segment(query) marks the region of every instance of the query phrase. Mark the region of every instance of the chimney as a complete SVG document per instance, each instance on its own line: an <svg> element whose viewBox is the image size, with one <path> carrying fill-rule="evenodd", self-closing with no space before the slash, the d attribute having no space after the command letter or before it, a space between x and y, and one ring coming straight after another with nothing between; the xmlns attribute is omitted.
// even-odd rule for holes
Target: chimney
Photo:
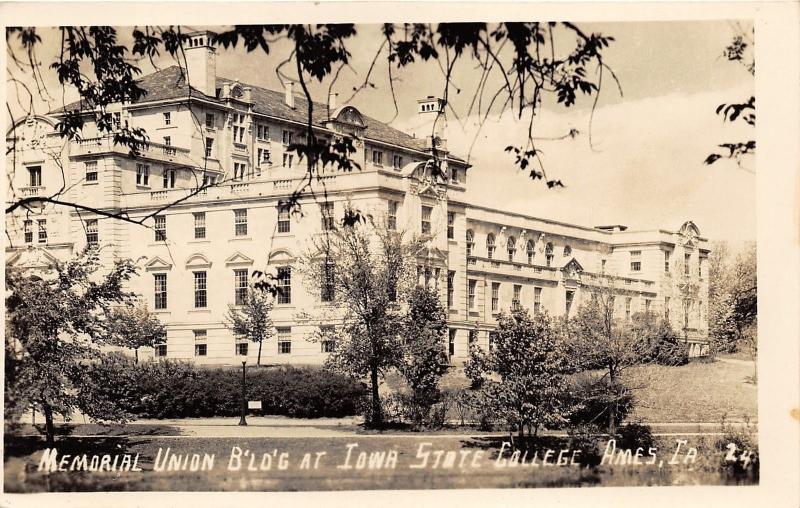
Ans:
<svg viewBox="0 0 800 508"><path fill-rule="evenodd" d="M284 83L285 91L285 101L286 105L293 109L295 108L293 90L293 82L289 81Z"/></svg>
<svg viewBox="0 0 800 508"><path fill-rule="evenodd" d="M330 93L328 103L329 111L333 111L336 110L337 106L337 101L338 93Z"/></svg>
<svg viewBox="0 0 800 508"><path fill-rule="evenodd" d="M216 49L212 46L211 41L215 33L206 31L187 33L187 41L184 49L186 61L188 82L192 87L209 96L214 97L216 93Z"/></svg>

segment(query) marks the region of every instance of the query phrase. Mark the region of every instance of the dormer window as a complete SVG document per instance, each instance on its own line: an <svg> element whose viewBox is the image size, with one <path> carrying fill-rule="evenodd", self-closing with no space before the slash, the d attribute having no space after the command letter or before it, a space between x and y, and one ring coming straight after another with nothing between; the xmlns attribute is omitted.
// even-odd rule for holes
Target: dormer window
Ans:
<svg viewBox="0 0 800 508"><path fill-rule="evenodd" d="M212 113L206 113L205 116L205 125L207 129L214 129L215 127L215 115Z"/></svg>
<svg viewBox="0 0 800 508"><path fill-rule="evenodd" d="M383 152L378 150L372 150L372 163L378 166L382 166L383 160Z"/></svg>
<svg viewBox="0 0 800 508"><path fill-rule="evenodd" d="M268 125L258 124L256 128L257 133L256 138L260 141L269 141L269 129Z"/></svg>
<svg viewBox="0 0 800 508"><path fill-rule="evenodd" d="M394 155L393 158L393 168L397 170L401 169L403 165L403 157L398 155Z"/></svg>
<svg viewBox="0 0 800 508"><path fill-rule="evenodd" d="M292 144L292 132L287 130L283 130L282 133L282 143L284 146L288 146Z"/></svg>

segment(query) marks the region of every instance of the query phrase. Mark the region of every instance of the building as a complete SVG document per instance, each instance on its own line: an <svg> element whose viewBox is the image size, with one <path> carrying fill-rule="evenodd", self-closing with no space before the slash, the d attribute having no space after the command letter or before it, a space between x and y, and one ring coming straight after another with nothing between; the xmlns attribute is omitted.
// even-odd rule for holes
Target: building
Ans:
<svg viewBox="0 0 800 508"><path fill-rule="evenodd" d="M307 102L287 84L284 91L267 90L215 75L215 52L204 32L190 37L185 75L177 65L141 78L141 86L149 92L142 100L110 109L115 125L145 128L151 141L135 159L109 136L98 136L93 111L86 111L83 138L64 147L54 128L61 111L45 117L32 116L13 126L6 139L16 147L8 156L13 198L51 195L63 188L66 199L109 212L126 210L132 218L143 217L179 200L142 226L100 216L90 211L48 205L7 216L7 263L35 270L46 270L54 259L69 256L89 243L99 244L104 261L119 256L137 259L142 271L131 287L143 296L168 328L167 344L152 352L157 357L189 359L208 364L225 364L256 357L256 348L237 340L223 324L228 305L239 302L251 271L268 269L286 291L278 300L273 313L278 339L265 347L262 357L265 363L320 363L327 354L327 345L307 340L319 324L298 323L297 314L325 304L297 278L296 262L308 240L342 214L346 202L386 218L387 226L428 235L430 256L420 262L420 281L438 287L449 312L448 352L454 362L466 359L470 342L489 347L497 313L516 304L561 315L580 304L600 282L610 277L619 295L615 302L619 316L647 310L664 314L685 337L694 357L707 351L708 242L690 220L676 230L630 231L624 226L586 227L474 205L464 198L472 169L463 159L448 153L441 135L415 137L370 118L351 106L336 107L334 95L328 104L313 104L313 124L318 136L330 138L344 134L355 137L357 171L327 171L313 186L328 193L326 203L303 198L303 218L291 215L279 205L305 178L305 166L287 148L306 128ZM437 146L448 181L432 178L429 163L433 146ZM419 114L438 116L444 102L430 96L419 102Z"/></svg>

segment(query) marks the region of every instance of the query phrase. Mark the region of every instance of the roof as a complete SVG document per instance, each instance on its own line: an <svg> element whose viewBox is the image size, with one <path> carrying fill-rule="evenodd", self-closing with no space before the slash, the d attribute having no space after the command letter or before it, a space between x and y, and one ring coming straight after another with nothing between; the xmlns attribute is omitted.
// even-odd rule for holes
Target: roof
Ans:
<svg viewBox="0 0 800 508"><path fill-rule="evenodd" d="M223 101L205 94L186 84L184 73L179 65L174 65L147 75L136 81L146 92L145 96L137 102L142 103L196 97L223 105ZM260 114L302 123L307 122L307 99L301 95L294 98L295 107L291 108L285 102L284 92L272 90L244 83L239 85L250 87L254 113ZM425 139L415 137L361 113L367 126L363 134L366 138L412 150L426 151ZM329 119L327 104L313 102L313 125L324 127ZM77 101L50 112L51 114L80 109L81 101ZM221 87L225 84L232 84L236 81L223 77L217 77L216 86ZM466 161L453 155L447 157L460 162Z"/></svg>

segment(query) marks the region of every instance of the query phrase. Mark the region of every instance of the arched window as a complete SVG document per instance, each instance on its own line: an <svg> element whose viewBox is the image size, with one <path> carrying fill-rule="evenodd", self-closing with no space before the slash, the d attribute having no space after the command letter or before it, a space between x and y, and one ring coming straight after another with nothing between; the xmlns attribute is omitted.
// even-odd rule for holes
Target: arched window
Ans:
<svg viewBox="0 0 800 508"><path fill-rule="evenodd" d="M533 241L534 240L528 240L526 248L527 256L527 261L529 265L534 263L533 262L533 261L535 253L535 245Z"/></svg>
<svg viewBox="0 0 800 508"><path fill-rule="evenodd" d="M552 265L553 257L553 245L550 241L546 245L545 251L546 261L546 266L549 267Z"/></svg>
<svg viewBox="0 0 800 508"><path fill-rule="evenodd" d="M471 257L473 255L474 239L474 232L469 228L466 232L466 253L467 257Z"/></svg>
<svg viewBox="0 0 800 508"><path fill-rule="evenodd" d="M513 236L509 236L507 240L507 244L508 260L509 262L513 262L516 248L515 247L515 239Z"/></svg>
<svg viewBox="0 0 800 508"><path fill-rule="evenodd" d="M563 250L563 256L566 257L570 256L572 254L572 250L570 246L568 245L566 245Z"/></svg>
<svg viewBox="0 0 800 508"><path fill-rule="evenodd" d="M487 252L487 258L492 259L494 254L495 248L495 237L493 233L489 233L487 236L486 244Z"/></svg>

